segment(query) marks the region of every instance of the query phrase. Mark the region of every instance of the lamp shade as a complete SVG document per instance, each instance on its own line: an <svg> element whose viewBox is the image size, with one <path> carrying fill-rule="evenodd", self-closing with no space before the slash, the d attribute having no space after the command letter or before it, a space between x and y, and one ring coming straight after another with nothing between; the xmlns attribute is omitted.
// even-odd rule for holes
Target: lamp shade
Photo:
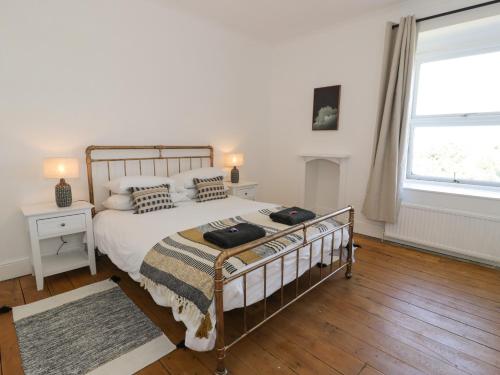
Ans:
<svg viewBox="0 0 500 375"><path fill-rule="evenodd" d="M44 160L43 167L44 177L50 179L73 178L79 178L79 160L72 158L50 158Z"/></svg>
<svg viewBox="0 0 500 375"><path fill-rule="evenodd" d="M225 157L225 166L228 167L239 167L243 165L244 163L244 155L240 153L236 153L232 154L227 154Z"/></svg>

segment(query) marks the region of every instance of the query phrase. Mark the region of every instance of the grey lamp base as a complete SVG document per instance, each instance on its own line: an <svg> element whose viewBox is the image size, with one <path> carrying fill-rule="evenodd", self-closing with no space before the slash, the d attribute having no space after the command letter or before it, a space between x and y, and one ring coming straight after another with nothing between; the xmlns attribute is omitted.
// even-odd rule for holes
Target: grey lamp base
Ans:
<svg viewBox="0 0 500 375"><path fill-rule="evenodd" d="M72 196L71 187L70 185L66 183L64 179L61 179L59 185L58 183L55 187L55 197L56 203L58 207L67 207L71 206L72 202Z"/></svg>
<svg viewBox="0 0 500 375"><path fill-rule="evenodd" d="M236 167L232 167L234 168L231 171L231 183L238 183L239 181L239 171Z"/></svg>

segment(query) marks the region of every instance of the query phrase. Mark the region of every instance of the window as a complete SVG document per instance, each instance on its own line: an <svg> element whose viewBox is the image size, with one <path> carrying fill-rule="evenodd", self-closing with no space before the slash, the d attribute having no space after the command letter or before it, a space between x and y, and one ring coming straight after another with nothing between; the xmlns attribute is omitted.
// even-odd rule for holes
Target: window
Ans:
<svg viewBox="0 0 500 375"><path fill-rule="evenodd" d="M500 45L486 50L482 48L434 53L417 54L415 69L415 78L408 154L407 179L411 179L488 186L500 186Z"/></svg>

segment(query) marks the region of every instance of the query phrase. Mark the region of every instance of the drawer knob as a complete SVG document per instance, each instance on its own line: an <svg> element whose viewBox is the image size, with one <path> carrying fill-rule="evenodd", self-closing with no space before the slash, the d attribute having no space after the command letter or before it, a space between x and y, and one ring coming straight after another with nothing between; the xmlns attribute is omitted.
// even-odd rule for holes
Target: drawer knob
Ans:
<svg viewBox="0 0 500 375"><path fill-rule="evenodd" d="M65 227L66 225L66 223L61 223L60 225L61 227Z"/></svg>
<svg viewBox="0 0 500 375"><path fill-rule="evenodd" d="M247 191L246 193L245 191L245 195L248 195Z"/></svg>

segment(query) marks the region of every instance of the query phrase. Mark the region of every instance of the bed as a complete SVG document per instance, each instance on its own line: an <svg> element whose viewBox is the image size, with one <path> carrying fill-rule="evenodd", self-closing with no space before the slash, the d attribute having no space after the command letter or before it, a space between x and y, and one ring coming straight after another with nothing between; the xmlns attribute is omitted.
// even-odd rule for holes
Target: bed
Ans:
<svg viewBox="0 0 500 375"><path fill-rule="evenodd" d="M347 278L351 278L353 218L354 210L350 206L293 227L284 226L274 234L240 246L221 251L214 263L214 299L209 308L209 313L215 323L211 328L207 337L197 337L196 332L197 327L180 313L170 298L161 293L162 288L152 285L147 289L158 305L171 307L174 317L186 325L185 345L192 350L205 351L215 348L217 357L217 374L227 374L224 361L227 351L237 342L306 293L341 270L345 270ZM192 170L208 165L213 167L213 149L209 146L91 146L87 148L87 166L90 201L95 205L94 232L96 245L101 252L105 253L116 266L129 274L132 279L140 281L140 267L148 251L167 235L226 218L268 211L276 208L277 204L258 202L234 197L204 202L189 201L179 202L175 208L137 215L132 212L103 209L102 202L110 193L103 186L105 181L124 175L171 175L187 170ZM224 274L223 267L226 261L249 250L290 235L300 235L300 244L291 244L279 252L244 267L234 274ZM243 333L229 344L225 342L224 312L241 308L243 315ZM247 324L247 308L260 300L264 305L264 316L262 322L249 328ZM267 297L281 292L281 306L270 314L266 312ZM283 296L283 288L296 282L295 297L286 303ZM309 286L306 291L299 290L299 278L309 272ZM312 282L311 269L320 264L318 281Z"/></svg>

